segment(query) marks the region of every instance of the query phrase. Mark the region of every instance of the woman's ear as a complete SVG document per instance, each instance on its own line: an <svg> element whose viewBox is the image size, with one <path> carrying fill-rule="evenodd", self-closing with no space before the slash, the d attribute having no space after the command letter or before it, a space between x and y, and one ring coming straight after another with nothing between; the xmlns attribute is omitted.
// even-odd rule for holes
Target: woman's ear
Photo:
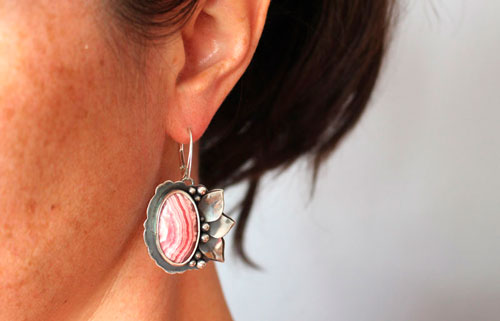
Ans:
<svg viewBox="0 0 500 321"><path fill-rule="evenodd" d="M193 14L187 22L179 32L179 40L183 44L175 47L174 60L182 62L175 67L175 87L172 92L170 104L167 109L167 119L166 126L167 134L179 143L187 143L189 139L187 128L191 129L195 141L199 139L203 134L217 110L247 68L258 44L264 25L270 0L200 0Z"/></svg>

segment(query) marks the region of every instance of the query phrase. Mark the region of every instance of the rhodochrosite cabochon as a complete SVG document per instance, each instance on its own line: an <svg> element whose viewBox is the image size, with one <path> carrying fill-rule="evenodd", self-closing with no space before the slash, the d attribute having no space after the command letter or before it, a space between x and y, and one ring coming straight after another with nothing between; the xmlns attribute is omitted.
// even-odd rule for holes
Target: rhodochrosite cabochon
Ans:
<svg viewBox="0 0 500 321"><path fill-rule="evenodd" d="M224 201L223 196L223 190L219 189L208 191L203 185L189 186L182 182L167 181L157 187L155 193L148 206L144 237L150 255L159 266L169 273L179 273L191 269L198 269L203 268L208 260L224 261L224 241L222 237L229 232L235 223L232 219L223 214Z"/></svg>
<svg viewBox="0 0 500 321"><path fill-rule="evenodd" d="M166 258L174 264L185 264L194 255L199 235L199 218L194 203L185 192L179 191L173 191L166 196L160 209L157 230L160 247Z"/></svg>

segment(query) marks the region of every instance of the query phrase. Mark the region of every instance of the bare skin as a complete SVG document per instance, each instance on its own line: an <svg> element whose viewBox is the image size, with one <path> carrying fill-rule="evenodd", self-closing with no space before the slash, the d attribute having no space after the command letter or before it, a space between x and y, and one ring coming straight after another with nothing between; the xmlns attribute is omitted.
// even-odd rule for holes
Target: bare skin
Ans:
<svg viewBox="0 0 500 321"><path fill-rule="evenodd" d="M202 320L231 320L213 264L209 264L205 270L172 276L165 273L149 258L142 239L145 210L156 185L168 179L179 180L177 145L188 141L187 127L191 128L195 141L201 137L220 104L248 66L261 34L269 1L241 0L201 1L195 13L184 27L163 44L150 48L139 48L120 32L109 12L108 3L101 0L78 2L40 0L36 1L18 0L0 4L0 320Z"/></svg>

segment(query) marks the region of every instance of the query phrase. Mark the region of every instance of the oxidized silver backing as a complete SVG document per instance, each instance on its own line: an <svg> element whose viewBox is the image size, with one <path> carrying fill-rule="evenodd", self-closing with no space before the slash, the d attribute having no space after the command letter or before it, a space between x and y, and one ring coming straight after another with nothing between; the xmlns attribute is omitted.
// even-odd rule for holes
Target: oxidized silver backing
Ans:
<svg viewBox="0 0 500 321"><path fill-rule="evenodd" d="M150 255L159 267L169 273L181 273L188 270L199 269L203 268L209 260L224 262L224 250L225 244L223 238L235 224L234 220L227 216L223 213L224 203L223 189L216 189L209 191L202 185L187 185L182 181L173 182L167 181L156 187L155 194L150 201L147 210L147 218L144 224L144 239ZM196 210L198 226L198 236L195 248L189 259L182 263L174 263L165 256L159 244L158 231L158 225L160 212L163 203L169 194L176 192L182 192L192 203Z"/></svg>

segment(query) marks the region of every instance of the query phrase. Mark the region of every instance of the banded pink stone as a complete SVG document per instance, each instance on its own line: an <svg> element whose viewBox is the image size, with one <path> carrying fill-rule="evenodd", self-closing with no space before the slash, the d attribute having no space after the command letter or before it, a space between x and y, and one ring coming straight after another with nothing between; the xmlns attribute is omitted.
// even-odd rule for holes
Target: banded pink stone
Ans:
<svg viewBox="0 0 500 321"><path fill-rule="evenodd" d="M191 257L196 249L199 230L197 213L192 200L184 192L178 191L169 194L164 200L160 210L158 221L157 230L160 246L163 253L168 260L175 264L185 264Z"/></svg>

